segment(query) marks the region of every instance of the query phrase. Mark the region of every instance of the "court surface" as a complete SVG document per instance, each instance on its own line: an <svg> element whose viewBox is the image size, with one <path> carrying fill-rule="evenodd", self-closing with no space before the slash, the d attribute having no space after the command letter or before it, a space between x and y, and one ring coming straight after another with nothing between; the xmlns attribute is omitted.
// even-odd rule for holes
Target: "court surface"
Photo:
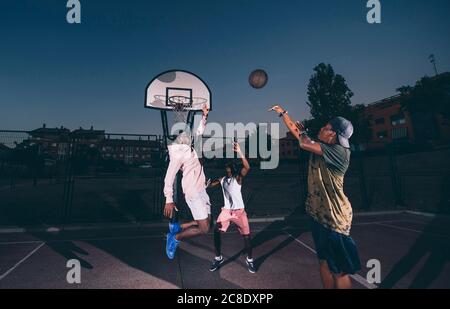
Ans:
<svg viewBox="0 0 450 309"><path fill-rule="evenodd" d="M252 275L246 270L244 256L240 253L244 243L234 227L223 238L223 251L226 261L222 268L212 274L208 269L213 256L212 234L181 243L175 260L169 261L165 254L165 239L166 225L151 225L134 227L70 230L56 235L42 232L12 233L0 233L0 288L181 288L254 289L289 289L320 288L321 284L311 235L309 231L307 218L297 217L280 221L251 223L254 247L254 257L259 271ZM450 288L450 218L426 216L410 213L386 213L382 214L359 215L355 217L352 235L359 248L363 269L353 277L354 287L362 289L379 288L380 284L369 284L366 279L367 270L366 263L375 258L381 263L382 288ZM65 264L72 259L80 260L81 267L81 284L69 284L65 278L69 269Z"/></svg>

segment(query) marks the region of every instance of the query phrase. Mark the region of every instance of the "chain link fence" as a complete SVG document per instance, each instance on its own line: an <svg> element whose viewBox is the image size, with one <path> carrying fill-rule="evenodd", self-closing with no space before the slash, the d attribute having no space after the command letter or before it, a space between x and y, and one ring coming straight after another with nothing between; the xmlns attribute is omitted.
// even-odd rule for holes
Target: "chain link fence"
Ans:
<svg viewBox="0 0 450 309"><path fill-rule="evenodd" d="M73 224L136 223L162 220L164 198L162 193L167 159L161 138L157 135L115 134L92 130L77 130L70 132L51 130L18 131L0 130L0 226L47 226ZM355 211L374 211L408 209L431 212L450 213L449 183L450 167L448 160L450 153L448 148L438 150L403 152L395 147L386 147L374 153L353 152L350 167L345 179L345 190ZM250 159L252 168L243 185L243 193L249 215L258 217L271 216L283 216L296 212L303 213L307 191L307 171L309 154L299 150L296 159L282 160L276 170L260 170L260 159ZM202 159L207 178L214 179L225 175L225 165L230 159ZM208 189L215 214L223 205L222 189ZM188 207L182 202L180 206L185 216L189 217ZM235 157L234 162L239 164L240 160Z"/></svg>

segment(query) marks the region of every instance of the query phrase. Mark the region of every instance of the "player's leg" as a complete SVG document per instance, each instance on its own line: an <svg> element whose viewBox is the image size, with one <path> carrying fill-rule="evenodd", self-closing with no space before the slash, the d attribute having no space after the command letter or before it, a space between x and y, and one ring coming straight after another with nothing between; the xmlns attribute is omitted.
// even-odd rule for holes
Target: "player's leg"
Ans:
<svg viewBox="0 0 450 309"><path fill-rule="evenodd" d="M335 281L334 280L333 275L329 269L327 262L324 260L320 260L319 263L319 268L323 286L324 289L334 289L335 285L334 286Z"/></svg>
<svg viewBox="0 0 450 309"><path fill-rule="evenodd" d="M314 219L311 217L311 230L313 238L317 256L319 263L319 270L322 282L323 288L326 289L334 289L334 280L332 272L331 272L327 261L329 257L328 242L328 231Z"/></svg>
<svg viewBox="0 0 450 309"><path fill-rule="evenodd" d="M334 277L335 288L338 289L351 289L352 287L350 276L345 274L340 274L332 276Z"/></svg>
<svg viewBox="0 0 450 309"><path fill-rule="evenodd" d="M252 247L251 238L250 234L248 235L243 235L244 241L245 250L247 255L248 260L253 260L252 253Z"/></svg>
<svg viewBox="0 0 450 309"><path fill-rule="evenodd" d="M320 270L323 286L326 289L350 289L352 286L349 274L353 274L360 269L360 262L355 243L351 237L338 233L320 224L316 221L312 221L312 231L317 253L320 263Z"/></svg>
<svg viewBox="0 0 450 309"><path fill-rule="evenodd" d="M187 224L188 227L186 229L182 229L178 234L170 233L167 236L166 253L169 259L173 259L175 255L176 250L181 240L184 239L206 234L209 232L210 226L210 216L211 212L209 198L205 190L204 192L199 192L198 196L192 199L185 199L190 209L195 222Z"/></svg>
<svg viewBox="0 0 450 309"><path fill-rule="evenodd" d="M188 222L181 224L179 222L179 211L176 209L175 208L173 217L170 219L169 226L169 233L171 233L175 235L181 232L182 231L194 226L198 225L197 221L193 220L195 221Z"/></svg>
<svg viewBox="0 0 450 309"><path fill-rule="evenodd" d="M256 273L256 267L254 264L252 253L252 249L251 236L249 222L247 214L244 209L240 209L233 212L232 222L238 226L238 230L243 237L244 241L244 245L245 251L247 255L246 260L246 264L250 273Z"/></svg>
<svg viewBox="0 0 450 309"><path fill-rule="evenodd" d="M221 264L223 264L224 260L224 259L221 253L221 235L223 232L218 229L217 225L214 229L214 238L215 256L214 260L212 262L209 271L213 272L220 268Z"/></svg>
<svg viewBox="0 0 450 309"><path fill-rule="evenodd" d="M190 222L189 222L181 224L182 231L183 230L185 230L189 228L194 226L198 226L198 225L197 221L192 221Z"/></svg>
<svg viewBox="0 0 450 309"><path fill-rule="evenodd" d="M187 238L191 238L197 236L204 235L208 233L210 229L210 217L209 215L206 219L200 220L196 220L194 224L191 225L175 236L176 241L180 241Z"/></svg>
<svg viewBox="0 0 450 309"><path fill-rule="evenodd" d="M221 250L222 236L221 238L222 231L220 231L220 223L216 223L218 224L214 227L214 244L216 257L220 258L221 256L222 258Z"/></svg>
<svg viewBox="0 0 450 309"><path fill-rule="evenodd" d="M216 271L224 261L224 259L221 253L221 241L222 239L221 234L226 232L230 224L230 211L226 209L222 209L222 210L217 220L217 222L214 228L214 239L215 253L215 257L210 267L210 271Z"/></svg>
<svg viewBox="0 0 450 309"><path fill-rule="evenodd" d="M196 223L190 223L188 228L183 230L182 232L176 235L175 239L179 241L180 240L206 234L210 231L211 213L211 208L210 204L209 197L205 191L201 191L195 198L191 199L185 199L190 209L195 222Z"/></svg>

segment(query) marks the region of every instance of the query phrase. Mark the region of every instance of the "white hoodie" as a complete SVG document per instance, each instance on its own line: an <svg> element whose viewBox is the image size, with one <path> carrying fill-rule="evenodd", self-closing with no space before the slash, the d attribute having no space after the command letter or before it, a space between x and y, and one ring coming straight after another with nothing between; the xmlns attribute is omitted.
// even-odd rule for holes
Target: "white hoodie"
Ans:
<svg viewBox="0 0 450 309"><path fill-rule="evenodd" d="M173 186L176 175L180 169L183 175L182 180L182 188L186 198L191 199L196 197L199 193L205 189L205 183L206 179L204 174L202 165L200 164L198 156L195 149L191 148L191 145L181 144L173 144L168 146L170 162L165 176L164 193L166 199L166 203L173 203ZM196 137L201 136L204 132L206 125L206 117L203 116L196 133Z"/></svg>

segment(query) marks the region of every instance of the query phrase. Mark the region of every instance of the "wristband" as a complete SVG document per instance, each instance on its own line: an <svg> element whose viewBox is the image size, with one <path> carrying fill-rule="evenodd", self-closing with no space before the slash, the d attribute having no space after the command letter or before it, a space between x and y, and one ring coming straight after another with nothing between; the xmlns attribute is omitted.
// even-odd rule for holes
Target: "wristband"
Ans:
<svg viewBox="0 0 450 309"><path fill-rule="evenodd" d="M283 117L284 115L288 113L285 109L284 111L279 114L279 117Z"/></svg>

